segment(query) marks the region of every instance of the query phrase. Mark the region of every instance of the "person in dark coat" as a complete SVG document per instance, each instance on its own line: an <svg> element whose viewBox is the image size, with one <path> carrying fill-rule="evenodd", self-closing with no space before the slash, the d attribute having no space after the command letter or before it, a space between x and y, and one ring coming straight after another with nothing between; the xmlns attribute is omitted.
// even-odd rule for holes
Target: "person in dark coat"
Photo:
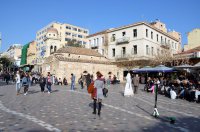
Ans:
<svg viewBox="0 0 200 132"><path fill-rule="evenodd" d="M42 74L39 80L40 85L41 89L41 92L44 92L46 81L46 79Z"/></svg>

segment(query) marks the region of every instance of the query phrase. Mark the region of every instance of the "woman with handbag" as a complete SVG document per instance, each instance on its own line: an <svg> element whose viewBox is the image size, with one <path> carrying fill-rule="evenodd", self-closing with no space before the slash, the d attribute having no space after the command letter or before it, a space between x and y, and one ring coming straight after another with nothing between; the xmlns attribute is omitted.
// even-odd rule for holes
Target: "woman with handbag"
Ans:
<svg viewBox="0 0 200 132"><path fill-rule="evenodd" d="M96 90L96 91L93 98L94 100L94 109L93 114L96 114L96 103L98 102L99 107L98 108L98 115L99 117L101 113L102 99L104 98L103 94L104 82L105 84L105 79L102 79L102 75L103 76L98 70L97 74L96 72L97 78L94 82L94 87Z"/></svg>

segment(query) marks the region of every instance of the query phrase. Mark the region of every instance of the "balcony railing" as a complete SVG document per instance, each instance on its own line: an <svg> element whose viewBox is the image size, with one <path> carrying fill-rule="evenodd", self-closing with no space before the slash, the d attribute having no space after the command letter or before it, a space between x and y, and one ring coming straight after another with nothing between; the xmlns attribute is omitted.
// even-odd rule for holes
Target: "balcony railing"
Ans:
<svg viewBox="0 0 200 132"><path fill-rule="evenodd" d="M116 40L118 41L116 43L117 45L122 44L129 43L130 38L128 37L124 37Z"/></svg>
<svg viewBox="0 0 200 132"><path fill-rule="evenodd" d="M117 55L116 58L116 60L128 60L130 58L130 54L120 54L122 55Z"/></svg>
<svg viewBox="0 0 200 132"><path fill-rule="evenodd" d="M91 46L91 49L98 49L98 46Z"/></svg>

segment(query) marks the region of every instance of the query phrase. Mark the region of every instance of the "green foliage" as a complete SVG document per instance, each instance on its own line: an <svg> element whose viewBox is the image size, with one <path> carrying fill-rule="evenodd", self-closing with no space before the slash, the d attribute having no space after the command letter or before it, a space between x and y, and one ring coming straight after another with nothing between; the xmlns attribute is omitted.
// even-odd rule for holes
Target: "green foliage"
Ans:
<svg viewBox="0 0 200 132"><path fill-rule="evenodd" d="M73 39L71 40L69 40L66 46L79 47L83 47L85 46L77 42L77 40Z"/></svg>
<svg viewBox="0 0 200 132"><path fill-rule="evenodd" d="M2 56L0 59L0 64L2 67L0 68L4 69L10 67L12 65L13 61L12 59L7 57L8 56Z"/></svg>

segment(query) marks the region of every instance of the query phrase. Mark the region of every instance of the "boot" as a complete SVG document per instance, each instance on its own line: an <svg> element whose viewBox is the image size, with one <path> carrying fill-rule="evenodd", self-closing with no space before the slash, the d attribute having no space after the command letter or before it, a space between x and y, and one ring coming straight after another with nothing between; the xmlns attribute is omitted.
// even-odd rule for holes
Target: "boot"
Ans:
<svg viewBox="0 0 200 132"><path fill-rule="evenodd" d="M98 115L99 116L100 116L102 103L100 102L99 102Z"/></svg>
<svg viewBox="0 0 200 132"><path fill-rule="evenodd" d="M96 114L96 99L94 99L93 106L93 114Z"/></svg>

